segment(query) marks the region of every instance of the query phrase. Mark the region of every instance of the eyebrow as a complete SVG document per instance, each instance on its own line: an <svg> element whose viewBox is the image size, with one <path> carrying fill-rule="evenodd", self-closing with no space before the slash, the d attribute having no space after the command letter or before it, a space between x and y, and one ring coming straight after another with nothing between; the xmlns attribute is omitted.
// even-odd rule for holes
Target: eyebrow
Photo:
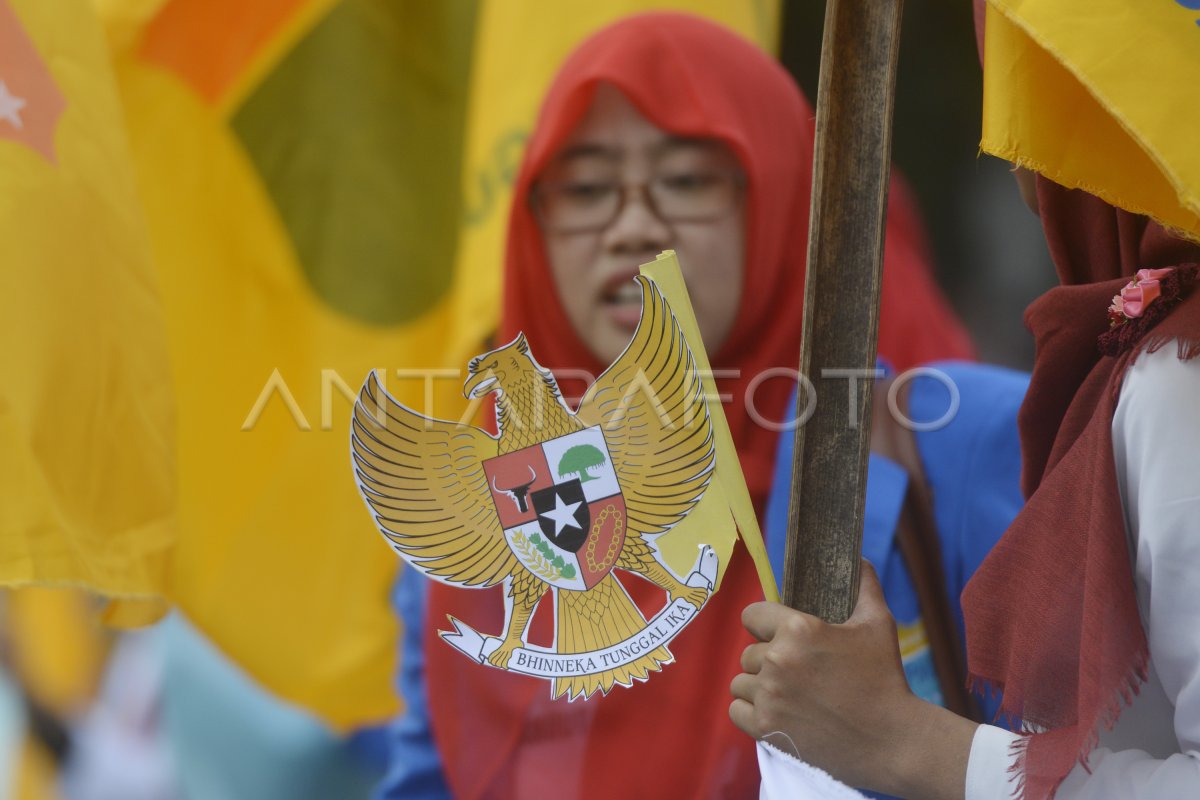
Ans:
<svg viewBox="0 0 1200 800"><path fill-rule="evenodd" d="M592 142L582 142L567 147L556 156L554 160L560 162L587 157L599 157L614 160L620 157L619 149Z"/></svg>
<svg viewBox="0 0 1200 800"><path fill-rule="evenodd" d="M653 149L656 155L667 150L679 147L686 148L713 149L721 148L722 144L717 139L698 137L674 136L669 136L663 141L656 145Z"/></svg>
<svg viewBox="0 0 1200 800"><path fill-rule="evenodd" d="M616 160L620 158L622 154L621 149L594 142L581 142L567 147L556 156L555 161L564 162L578 158L595 157ZM651 149L652 155L658 155L668 150L679 147L710 148L721 145L717 140L707 138L678 136L670 135L654 145Z"/></svg>

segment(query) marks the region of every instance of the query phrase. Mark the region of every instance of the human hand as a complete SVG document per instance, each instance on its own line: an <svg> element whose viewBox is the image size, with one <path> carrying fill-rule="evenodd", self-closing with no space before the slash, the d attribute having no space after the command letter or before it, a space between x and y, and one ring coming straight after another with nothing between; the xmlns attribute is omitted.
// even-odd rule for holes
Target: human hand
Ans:
<svg viewBox="0 0 1200 800"><path fill-rule="evenodd" d="M974 724L919 699L909 689L902 668L895 625L872 566L864 560L858 602L853 614L845 624L833 625L778 604L762 602L749 605L743 613L743 625L760 641L747 647L742 656L742 672L731 683L730 719L744 732L756 739L764 738L787 751L788 741L769 734L785 733L796 755L851 785L896 794L907 794L920 782L919 796L961 796ZM924 785L935 765L942 770L942 786ZM956 788L952 766L961 767Z"/></svg>

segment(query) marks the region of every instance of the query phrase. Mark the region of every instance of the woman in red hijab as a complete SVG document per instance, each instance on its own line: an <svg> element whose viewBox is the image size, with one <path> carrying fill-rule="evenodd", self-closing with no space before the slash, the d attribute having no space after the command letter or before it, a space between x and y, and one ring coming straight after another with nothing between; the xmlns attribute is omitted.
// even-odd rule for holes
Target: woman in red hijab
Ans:
<svg viewBox="0 0 1200 800"><path fill-rule="evenodd" d="M619 354L636 326L639 299L631 276L664 248L677 250L717 378L745 476L760 513L769 489L778 433L754 420L784 420L792 379L754 380L770 369L794 370L798 363L813 142L813 113L785 71L755 46L700 18L664 13L629 18L594 35L570 56L550 88L516 182L506 258L504 306L498 341L508 341L524 331L539 362L559 373L568 398L586 387L568 382L566 369L597 375ZM752 797L758 788L754 747L727 720L727 688L747 639L738 621L743 606L763 596L752 563L739 543L721 588L698 619L671 644L676 661L647 682L586 702L553 701L544 682L475 665L436 639L448 615L498 630L504 624L501 590L470 591L434 584L429 587L424 654L432 728L446 781L454 797ZM931 281L912 210L893 197L885 260L880 351L898 369L935 358L970 357L970 344ZM622 582L643 611L663 605L663 591L631 577ZM552 621L544 603L531 623L530 641L549 641Z"/></svg>

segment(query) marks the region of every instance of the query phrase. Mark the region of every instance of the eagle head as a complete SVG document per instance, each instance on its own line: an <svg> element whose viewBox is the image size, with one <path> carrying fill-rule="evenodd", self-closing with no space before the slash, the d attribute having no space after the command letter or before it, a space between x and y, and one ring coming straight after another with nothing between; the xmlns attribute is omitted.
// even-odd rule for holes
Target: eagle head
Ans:
<svg viewBox="0 0 1200 800"><path fill-rule="evenodd" d="M529 346L522 332L511 342L503 346L476 357L469 362L467 370L468 376L463 388L464 396L470 399L479 398L493 391L504 392L504 384L523 371L537 371L538 369L529 355Z"/></svg>

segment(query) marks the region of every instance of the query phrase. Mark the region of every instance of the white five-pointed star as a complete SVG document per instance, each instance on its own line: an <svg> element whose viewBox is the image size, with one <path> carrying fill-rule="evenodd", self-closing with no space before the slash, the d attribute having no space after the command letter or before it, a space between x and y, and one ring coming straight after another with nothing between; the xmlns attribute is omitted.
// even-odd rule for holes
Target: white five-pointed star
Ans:
<svg viewBox="0 0 1200 800"><path fill-rule="evenodd" d="M0 120L5 120L19 130L24 128L19 112L27 105L25 100L10 93L4 81L0 80Z"/></svg>
<svg viewBox="0 0 1200 800"><path fill-rule="evenodd" d="M556 525L555 535L560 534L565 527L579 527L575 517L576 511L582 502L568 503L563 502L562 497L556 494L555 499L556 505L554 509L543 512L542 516L553 520Z"/></svg>

